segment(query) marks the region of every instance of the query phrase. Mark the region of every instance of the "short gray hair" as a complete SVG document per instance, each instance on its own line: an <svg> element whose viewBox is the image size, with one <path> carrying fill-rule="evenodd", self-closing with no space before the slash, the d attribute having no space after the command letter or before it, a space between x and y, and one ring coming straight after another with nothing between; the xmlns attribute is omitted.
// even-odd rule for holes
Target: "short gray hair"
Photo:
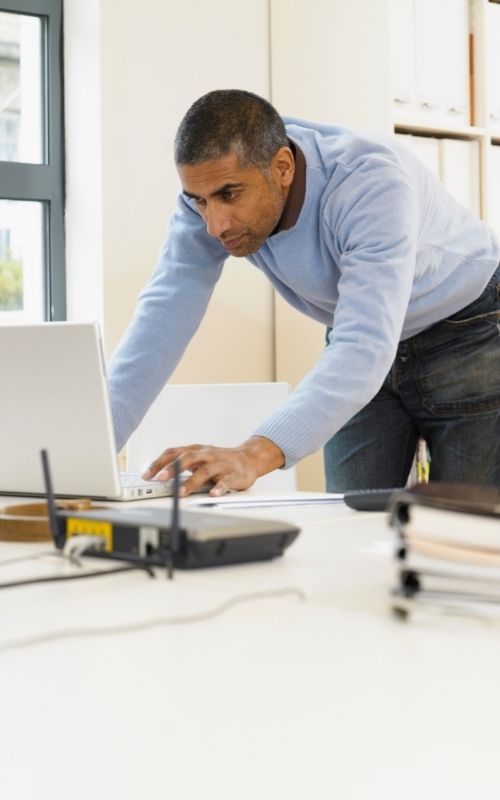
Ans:
<svg viewBox="0 0 500 800"><path fill-rule="evenodd" d="M266 169L279 149L289 143L283 122L277 111L269 102L255 94L242 90L215 90L199 98L189 109L182 120L175 138L175 163L192 165L219 159L233 152L237 154L242 168L256 167Z"/></svg>

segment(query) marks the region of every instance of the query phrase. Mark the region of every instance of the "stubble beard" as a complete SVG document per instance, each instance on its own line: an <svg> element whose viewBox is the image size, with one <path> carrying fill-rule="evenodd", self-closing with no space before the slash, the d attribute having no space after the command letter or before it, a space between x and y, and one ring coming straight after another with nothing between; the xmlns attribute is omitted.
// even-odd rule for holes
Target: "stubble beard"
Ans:
<svg viewBox="0 0 500 800"><path fill-rule="evenodd" d="M234 250L229 251L232 256L239 257L245 257L258 251L271 235L276 228L282 215L285 204L282 195L276 192L263 219L262 230L248 228L242 232L242 240ZM264 218L267 222L264 228Z"/></svg>

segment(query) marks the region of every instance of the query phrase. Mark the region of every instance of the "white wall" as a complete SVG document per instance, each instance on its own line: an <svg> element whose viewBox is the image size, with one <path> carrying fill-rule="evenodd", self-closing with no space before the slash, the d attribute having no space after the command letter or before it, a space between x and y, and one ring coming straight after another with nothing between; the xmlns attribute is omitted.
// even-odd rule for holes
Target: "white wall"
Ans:
<svg viewBox="0 0 500 800"><path fill-rule="evenodd" d="M387 0L271 0L271 36L272 98L281 113L337 124L389 133L392 129L392 114L390 94L389 23Z"/></svg>
<svg viewBox="0 0 500 800"><path fill-rule="evenodd" d="M164 0L146 0L141 4L127 0L65 0L66 105L68 148L68 315L70 319L95 318L102 319L108 355L114 348L131 316L139 292L154 265L180 185L173 162L173 140L178 123L193 100L213 88L241 87L269 96L268 0L253 0L243 21L239 4L228 0L195 5ZM273 358L272 291L260 274L245 261L232 259L217 289L206 319L176 375L177 380L272 380ZM218 356L210 363L205 354L210 342Z"/></svg>
<svg viewBox="0 0 500 800"><path fill-rule="evenodd" d="M104 274L103 252L101 106L100 11L100 0L67 0L64 4L65 133L67 306L69 320L97 320L102 324L104 320L103 278Z"/></svg>

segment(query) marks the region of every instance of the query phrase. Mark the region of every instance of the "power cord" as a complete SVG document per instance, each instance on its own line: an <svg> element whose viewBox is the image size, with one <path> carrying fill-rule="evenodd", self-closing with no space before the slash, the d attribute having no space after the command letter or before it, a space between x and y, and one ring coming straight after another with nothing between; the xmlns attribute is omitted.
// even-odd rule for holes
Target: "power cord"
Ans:
<svg viewBox="0 0 500 800"><path fill-rule="evenodd" d="M81 566L79 559L80 556L92 549L103 550L105 545L105 538L102 536L78 535L74 535L67 540L62 551L56 549L40 551L24 556L18 556L0 561L0 568L6 566L27 561L40 559L46 557L55 556L59 558L63 557L68 559L72 563Z"/></svg>
<svg viewBox="0 0 500 800"><path fill-rule="evenodd" d="M104 536L79 534L70 537L66 540L62 552L63 557L67 558L72 563L78 566L82 566L79 558L90 551L102 551L105 549L106 541Z"/></svg>
<svg viewBox="0 0 500 800"><path fill-rule="evenodd" d="M50 555L56 555L61 557L76 566L81 567L80 557L89 552L103 550L105 546L105 540L104 536L86 535L75 535L67 540L62 552L57 550L44 551L27 556L4 560L0 563L0 567L33 559L41 558ZM47 576L0 583L0 590L44 583L83 579L136 570L145 571L151 577L155 577L153 570L145 564L133 564L131 565L123 565L112 569L100 570L94 570L68 575Z"/></svg>
<svg viewBox="0 0 500 800"><path fill-rule="evenodd" d="M151 577L155 577L152 569L142 563L135 565L129 565L117 567L112 569L89 571L70 575L37 577L23 580L0 583L0 590L44 583L69 581L95 577L100 577L112 574L136 570L145 571Z"/></svg>
<svg viewBox="0 0 500 800"><path fill-rule="evenodd" d="M184 616L166 616L154 618L146 621L114 626L73 628L50 632L46 634L0 643L0 652L21 649L45 643L69 639L115 635L144 631L159 627L192 624L210 620L223 614L236 606L265 599L294 596L301 601L306 601L306 595L299 587L286 587L280 589L241 594L233 597L207 611ZM107 572L98 574L109 574Z"/></svg>
<svg viewBox="0 0 500 800"><path fill-rule="evenodd" d="M53 549L51 550L39 551L30 555L21 556L17 556L12 558L6 559L0 561L0 568L4 566L9 566L13 564L27 561L40 559L46 557L53 556L60 557L61 555L60 551Z"/></svg>

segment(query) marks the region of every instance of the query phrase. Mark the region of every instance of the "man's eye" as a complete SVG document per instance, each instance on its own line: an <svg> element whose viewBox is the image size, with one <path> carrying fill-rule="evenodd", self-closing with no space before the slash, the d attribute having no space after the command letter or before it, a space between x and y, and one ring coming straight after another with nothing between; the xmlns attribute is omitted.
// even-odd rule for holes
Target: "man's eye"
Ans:
<svg viewBox="0 0 500 800"><path fill-rule="evenodd" d="M238 193L234 191L226 191L228 192L224 192L223 197L224 201L229 202L233 201L238 197Z"/></svg>

